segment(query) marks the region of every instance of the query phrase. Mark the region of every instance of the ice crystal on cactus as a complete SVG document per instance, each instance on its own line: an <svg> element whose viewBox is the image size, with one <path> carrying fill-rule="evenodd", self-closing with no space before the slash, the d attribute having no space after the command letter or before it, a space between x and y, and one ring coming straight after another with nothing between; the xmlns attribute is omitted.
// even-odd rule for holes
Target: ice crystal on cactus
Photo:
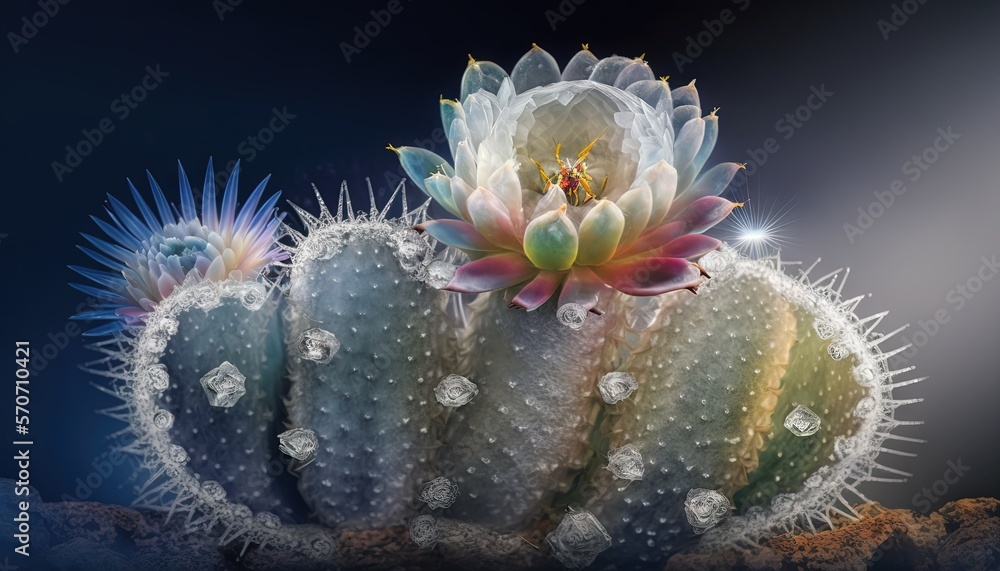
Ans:
<svg viewBox="0 0 1000 571"><path fill-rule="evenodd" d="M446 289L461 292L507 291L512 305L534 310L560 291L559 306L574 303L594 312L612 290L643 297L698 286L703 272L688 260L718 248L719 240L701 234L727 216L735 204L719 196L740 166L735 163L720 164L698 177L717 140L717 116L701 117L697 92L692 85L671 92L665 81L655 79L646 61L614 57L599 61L585 48L562 73L550 54L536 46L517 63L510 77L493 63L471 61L464 77L460 101L442 101L442 116L454 158L454 167L430 151L408 147L395 149L404 167L420 188L460 220L430 220L419 227L435 238L468 254L473 260L459 267ZM592 60L593 66L581 66L578 62ZM485 69L496 80L485 81Z"/></svg>
<svg viewBox="0 0 1000 571"><path fill-rule="evenodd" d="M438 477L427 483L423 488L420 495L420 500L427 504L431 509L442 509L450 507L455 501L458 495L458 486L445 477Z"/></svg>
<svg viewBox="0 0 1000 571"><path fill-rule="evenodd" d="M589 566L600 553L610 547L612 543L611 538L598 520L589 512L585 510L578 510L567 513L556 529L545 538L551 548L555 557L566 567L572 569L581 569Z"/></svg>
<svg viewBox="0 0 1000 571"><path fill-rule="evenodd" d="M414 518L411 522L409 528L410 537L420 548L432 548L437 541L438 534L435 517L428 515L422 515Z"/></svg>
<svg viewBox="0 0 1000 571"><path fill-rule="evenodd" d="M693 489L688 492L684 505L687 520L694 529L695 533L699 534L713 527L721 520L729 514L731 507L726 496L716 490L700 489Z"/></svg>

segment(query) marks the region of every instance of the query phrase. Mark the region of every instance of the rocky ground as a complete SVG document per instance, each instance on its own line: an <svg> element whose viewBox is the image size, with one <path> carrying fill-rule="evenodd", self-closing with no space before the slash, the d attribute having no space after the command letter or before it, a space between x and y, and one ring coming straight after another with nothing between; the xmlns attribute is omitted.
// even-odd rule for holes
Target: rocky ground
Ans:
<svg viewBox="0 0 1000 571"><path fill-rule="evenodd" d="M671 557L666 571L691 571L709 569L735 569L767 571L807 569L824 570L911 570L926 571L993 570L1000 569L1000 500L992 498L972 498L948 503L937 511L924 516L905 509L887 509L876 503L861 505L855 508L863 517L859 522L847 522L836 529L814 534L780 535L763 541L760 545L750 550L734 549L704 553L698 552L696 548Z"/></svg>
<svg viewBox="0 0 1000 571"><path fill-rule="evenodd" d="M407 530L400 528L363 532L343 532L337 535L317 527L314 532L328 534L336 547L330 557L320 562L296 551L250 548L240 557L241 541L222 547L215 538L186 532L177 518L165 524L163 514L136 511L125 507L88 502L53 502L32 510L32 565L26 565L19 556L9 557L0 569L102 570L181 569L185 571L247 569L495 569L562 568L549 558L545 548L538 549L517 535L500 535L455 523L441 522L439 544L432 550L419 550L409 539ZM864 518L821 533L775 536L750 549L699 551L697 547L673 556L666 565L667 571L718 569L776 570L808 569L827 570L887 570L892 569L939 570L1000 569L1000 500L987 497L955 501L928 515L884 508L876 503L856 507ZM7 533L12 514L0 513L5 539L11 535Z"/></svg>

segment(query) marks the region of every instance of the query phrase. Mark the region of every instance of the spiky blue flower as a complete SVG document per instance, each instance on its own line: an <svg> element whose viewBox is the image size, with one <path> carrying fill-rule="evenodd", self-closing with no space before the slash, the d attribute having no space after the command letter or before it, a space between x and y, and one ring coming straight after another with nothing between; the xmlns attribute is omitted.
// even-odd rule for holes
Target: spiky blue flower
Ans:
<svg viewBox="0 0 1000 571"><path fill-rule="evenodd" d="M129 179L128 184L138 209L138 216L114 196L108 195L109 207L105 208L111 222L92 216L94 221L110 240L82 234L92 247L78 246L81 250L108 270L99 270L75 266L69 267L98 285L70 284L74 288L96 299L96 307L73 317L82 320L106 320L111 322L84 333L91 336L112 334L128 328L142 325L144 317L186 279L220 281L228 278L256 279L264 268L275 262L287 259L289 254L274 242L281 218L275 215L275 208L280 192L274 194L257 208L270 176L260 183L237 212L239 161L235 166L225 188L221 208L217 209L213 163L209 158L202 193L201 213L197 210L192 187L182 165L178 162L181 209L169 203L157 182L147 170L147 175L154 198L156 214Z"/></svg>

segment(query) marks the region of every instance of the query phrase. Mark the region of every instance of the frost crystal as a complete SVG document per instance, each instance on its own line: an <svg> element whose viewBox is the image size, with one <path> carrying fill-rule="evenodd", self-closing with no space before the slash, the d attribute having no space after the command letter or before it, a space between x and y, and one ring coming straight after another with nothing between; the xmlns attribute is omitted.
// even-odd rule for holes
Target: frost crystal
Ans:
<svg viewBox="0 0 1000 571"><path fill-rule="evenodd" d="M568 303L559 307L557 311L557 319L563 324L577 331L582 328L587 317L587 310L581 305L574 303Z"/></svg>
<svg viewBox="0 0 1000 571"><path fill-rule="evenodd" d="M546 536L546 540L552 549L554 555L564 566L574 569L581 569L591 564L599 554L610 547L612 542L610 536L606 530L591 512L583 510L569 512L563 519L555 530Z"/></svg>
<svg viewBox="0 0 1000 571"><path fill-rule="evenodd" d="M828 320L817 319L814 324L815 329L820 338L825 339L830 339L836 334L838 330L836 325L832 322Z"/></svg>
<svg viewBox="0 0 1000 571"><path fill-rule="evenodd" d="M250 310L255 311L262 307L267 297L267 291L264 285L256 282L245 284L240 300L244 307Z"/></svg>
<svg viewBox="0 0 1000 571"><path fill-rule="evenodd" d="M183 464L187 462L189 458L188 454L182 446L174 444L170 444L167 450L168 457L174 462L178 464Z"/></svg>
<svg viewBox="0 0 1000 571"><path fill-rule="evenodd" d="M435 517L428 515L421 515L413 519L410 524L409 530L410 536L414 543L423 548L428 548L432 547L436 544L438 537L437 527Z"/></svg>
<svg viewBox="0 0 1000 571"><path fill-rule="evenodd" d="M855 407L854 412L855 415L860 418L865 418L876 409L876 402L874 398L870 396L866 396L859 401Z"/></svg>
<svg viewBox="0 0 1000 571"><path fill-rule="evenodd" d="M875 383L877 378L874 370L870 367L859 365L854 370L854 378L857 383L863 386L868 387L873 386Z"/></svg>
<svg viewBox="0 0 1000 571"><path fill-rule="evenodd" d="M226 492L223 486L218 481L208 480L202 484L202 491L214 500L222 501L227 496Z"/></svg>
<svg viewBox="0 0 1000 571"><path fill-rule="evenodd" d="M834 442L834 452L837 457L842 458L850 455L857 447L858 442L856 438L850 437L838 436Z"/></svg>
<svg viewBox="0 0 1000 571"><path fill-rule="evenodd" d="M785 417L784 425L787 429L797 436L809 436L816 433L819 429L821 424L821 420L819 416L806 406L799 405Z"/></svg>
<svg viewBox="0 0 1000 571"><path fill-rule="evenodd" d="M418 272L421 268L424 257L428 250L427 244L422 239L415 235L411 234L407 234L399 240L396 250L396 256L403 270L412 274Z"/></svg>
<svg viewBox="0 0 1000 571"><path fill-rule="evenodd" d="M439 403L445 406L452 407L457 407L462 406L470 402L472 398L478 395L478 386L462 376L453 374L443 378L434 390L435 396Z"/></svg>
<svg viewBox="0 0 1000 571"><path fill-rule="evenodd" d="M280 527L280 518L275 514L268 512L260 512L255 517L255 522L264 528L273 529Z"/></svg>
<svg viewBox="0 0 1000 571"><path fill-rule="evenodd" d="M196 306L206 311L217 307L221 302L220 294L216 287L212 286L206 281L196 292L195 303Z"/></svg>
<svg viewBox="0 0 1000 571"><path fill-rule="evenodd" d="M316 435L312 430L300 428L294 428L278 435L280 452L300 461L307 461L315 458L318 447L318 440Z"/></svg>
<svg viewBox="0 0 1000 571"><path fill-rule="evenodd" d="M728 515L731 507L726 496L715 490L700 488L696 488L689 491L684 504L687 520L692 526L696 534L701 534L711 528Z"/></svg>
<svg viewBox="0 0 1000 571"><path fill-rule="evenodd" d="M168 342L167 336L155 331L151 331L143 338L141 350L148 353L161 353L166 349Z"/></svg>
<svg viewBox="0 0 1000 571"><path fill-rule="evenodd" d="M796 509L796 504L793 495L788 493L782 493L773 497L771 501L771 511L777 514L784 515L792 514Z"/></svg>
<svg viewBox="0 0 1000 571"><path fill-rule="evenodd" d="M607 469L611 471L616 478L633 481L642 479L644 471L642 456L638 449L634 446L630 444L610 451L608 456L609 462Z"/></svg>
<svg viewBox="0 0 1000 571"><path fill-rule="evenodd" d="M428 264L425 282L432 287L436 289L441 289L448 285L456 273L457 267L446 262L439 261L435 261Z"/></svg>
<svg viewBox="0 0 1000 571"><path fill-rule="evenodd" d="M161 364L156 364L145 370L144 377L150 388L155 391L165 391L169 386L169 374L165 365Z"/></svg>
<svg viewBox="0 0 1000 571"><path fill-rule="evenodd" d="M300 356L305 359L321 364L327 364L338 351L341 345L333 333L319 328L314 328L304 331L298 338L295 345Z"/></svg>
<svg viewBox="0 0 1000 571"><path fill-rule="evenodd" d="M159 409L154 413L153 420L153 425L160 430L166 430L172 427L174 420L174 415L168 411L163 409Z"/></svg>
<svg viewBox="0 0 1000 571"><path fill-rule="evenodd" d="M426 503L432 509L442 509L450 507L456 500L458 493L458 486L445 477L439 477L432 480L425 485L420 495L420 500Z"/></svg>
<svg viewBox="0 0 1000 571"><path fill-rule="evenodd" d="M850 353L849 349L842 343L835 342L830 344L828 348L828 352L833 359L838 361L843 359L847 357Z"/></svg>
<svg viewBox="0 0 1000 571"><path fill-rule="evenodd" d="M245 384L246 377L233 365L226 360L218 367L210 371L200 381L209 400L211 406L228 408L234 406L239 399L246 393Z"/></svg>
<svg viewBox="0 0 1000 571"><path fill-rule="evenodd" d="M638 386L637 380L633 374L626 372L613 372L605 374L600 381L598 387L603 399L606 403L613 404L617 403L629 397Z"/></svg>
<svg viewBox="0 0 1000 571"><path fill-rule="evenodd" d="M725 255L718 251L712 251L707 253L699 259L699 264L709 272L718 272L723 270L728 265L728 261L725 256Z"/></svg>
<svg viewBox="0 0 1000 571"><path fill-rule="evenodd" d="M323 538L317 538L311 544L312 551L316 557L327 557L333 553L333 545L330 540Z"/></svg>

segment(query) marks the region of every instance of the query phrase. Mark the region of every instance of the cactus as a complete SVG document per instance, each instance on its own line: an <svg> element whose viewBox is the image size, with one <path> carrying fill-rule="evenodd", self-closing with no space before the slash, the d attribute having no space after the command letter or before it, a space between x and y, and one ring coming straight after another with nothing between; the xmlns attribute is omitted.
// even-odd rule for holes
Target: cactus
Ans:
<svg viewBox="0 0 1000 571"><path fill-rule="evenodd" d="M834 514L853 518L859 483L906 475L876 459L899 426L894 410L913 401L894 398L895 389L916 381L896 381L880 345L893 336L876 333L885 313L863 319L854 314L861 298L842 299L846 271L819 277L775 256L750 258L703 234L738 205L719 197L740 165L725 163L702 172L717 137L718 116L702 116L694 84L671 90L642 61L616 56L599 60L585 48L560 72L552 57L535 46L509 74L494 64L472 60L463 79L461 101L441 103L455 164L421 149L394 148L417 186L459 219L427 219L427 203L410 211L401 184L402 216L388 218L393 199L379 208L369 186L370 211L356 211L344 186L334 214L317 191L318 213L293 206L302 225L282 224L271 200L257 212L260 186L237 216L235 170L218 215L210 176L200 216L181 170L181 210L172 209L151 177L159 220L135 192L142 220L113 200L112 223L99 223L117 245L91 237L93 259L124 274L77 269L104 288L78 286L108 302L99 312L80 316L110 320L95 347L105 355L87 368L116 380L107 390L124 403L105 412L126 422L138 438L127 450L142 455L150 474L137 503L183 517L192 529L247 548L298 550L322 565L336 564L335 532L408 528L415 548L457 553L473 537L490 537L514 559L518 536L568 567L634 567L660 561L692 542L756 541L770 533L834 525ZM556 137L555 163L540 151Z"/></svg>

